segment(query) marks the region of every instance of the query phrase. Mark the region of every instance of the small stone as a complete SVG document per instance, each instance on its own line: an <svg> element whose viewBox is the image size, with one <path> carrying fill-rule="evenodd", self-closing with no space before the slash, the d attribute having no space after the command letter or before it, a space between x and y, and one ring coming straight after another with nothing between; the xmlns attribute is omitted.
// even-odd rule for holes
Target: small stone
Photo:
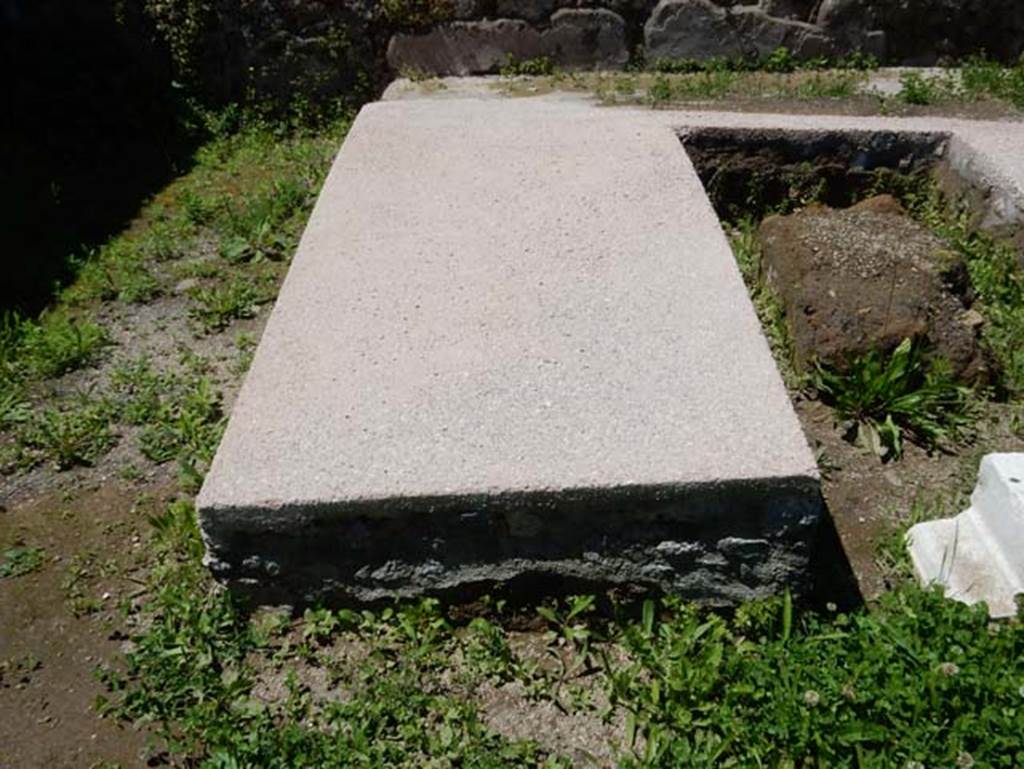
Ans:
<svg viewBox="0 0 1024 769"><path fill-rule="evenodd" d="M661 0L655 8L644 27L647 57L649 61L690 59L703 60L718 56L737 57L744 55L744 48L739 35L729 20L727 10L707 0Z"/></svg>
<svg viewBox="0 0 1024 769"><path fill-rule="evenodd" d="M173 287L172 292L177 295L185 294L198 286L200 282L195 278L187 278L180 281Z"/></svg>
<svg viewBox="0 0 1024 769"><path fill-rule="evenodd" d="M904 485L897 473L890 469L883 471L883 476L890 485L896 488L900 488Z"/></svg>
<svg viewBox="0 0 1024 769"><path fill-rule="evenodd" d="M964 325L970 328L978 328L984 325L985 321L984 317L976 310L971 309L964 311L960 318L960 322Z"/></svg>

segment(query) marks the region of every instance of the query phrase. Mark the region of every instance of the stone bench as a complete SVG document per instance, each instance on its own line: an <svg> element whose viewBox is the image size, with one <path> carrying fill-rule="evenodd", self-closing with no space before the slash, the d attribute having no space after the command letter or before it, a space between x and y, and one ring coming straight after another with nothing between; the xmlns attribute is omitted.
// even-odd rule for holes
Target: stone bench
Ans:
<svg viewBox="0 0 1024 769"><path fill-rule="evenodd" d="M264 600L358 602L425 594L465 597L521 584L534 594L621 585L726 603L796 587L806 578L809 544L822 509L817 471L718 221L674 130L629 111L599 110L573 102L468 100L384 102L365 106L351 129L320 195L197 503L208 563L217 577Z"/></svg>

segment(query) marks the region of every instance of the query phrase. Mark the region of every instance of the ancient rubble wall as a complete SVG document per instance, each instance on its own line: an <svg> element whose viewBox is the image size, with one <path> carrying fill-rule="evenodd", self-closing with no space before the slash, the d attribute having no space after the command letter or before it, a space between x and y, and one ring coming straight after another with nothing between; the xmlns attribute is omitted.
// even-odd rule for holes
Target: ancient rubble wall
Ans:
<svg viewBox="0 0 1024 769"><path fill-rule="evenodd" d="M204 92L219 100L238 99L247 88L258 98L320 98L374 87L398 73L412 75L495 73L510 62L542 60L564 69L622 68L630 64L653 64L660 60L706 60L713 57L757 59L784 45L796 58L841 57L857 52L874 55L882 64L928 65L980 53L1004 61L1015 61L1024 51L1024 2L1017 0L673 0L290 0L142 0L187 63L184 75L197 77Z"/></svg>
<svg viewBox="0 0 1024 769"><path fill-rule="evenodd" d="M763 0L748 4L731 0L606 0L599 2L572 0L456 0L431 3L435 17L390 34L386 57L392 70L459 75L495 72L511 58L517 61L544 58L564 68L602 68L662 60L706 60L713 57L759 58L784 45L798 58L841 57L857 52L874 55L881 63L923 65L982 52L1005 61L1017 58L1024 47L1024 4L1014 0Z"/></svg>

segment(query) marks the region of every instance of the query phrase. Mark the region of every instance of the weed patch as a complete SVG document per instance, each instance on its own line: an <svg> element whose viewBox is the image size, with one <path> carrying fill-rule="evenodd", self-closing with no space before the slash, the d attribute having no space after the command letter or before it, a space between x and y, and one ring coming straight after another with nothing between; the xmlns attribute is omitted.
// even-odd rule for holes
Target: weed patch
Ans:
<svg viewBox="0 0 1024 769"><path fill-rule="evenodd" d="M15 434L18 445L17 466L30 467L44 461L50 462L58 469L66 469L76 465L90 465L116 444L117 439L111 428L113 409L110 402L83 397L62 407L41 409L33 413L28 419L17 424Z"/></svg>
<svg viewBox="0 0 1024 769"><path fill-rule="evenodd" d="M1015 66L1007 67L978 57L967 60L961 72L961 81L964 92L976 96L985 95L1004 100L1024 110L1024 57Z"/></svg>
<svg viewBox="0 0 1024 769"><path fill-rule="evenodd" d="M142 634L136 636L125 672L103 671L111 693L102 706L109 716L156 722L173 753L203 766L401 766L433 764L476 766L569 766L568 761L527 742L511 742L486 731L474 705L463 696L485 678L498 684L520 682L541 699L553 698L570 710L595 708L593 699L566 682L585 673L608 700L604 713L626 713L627 745L619 766L904 766L912 762L941 766L969 759L994 767L1015 767L1024 757L1024 624L989 622L984 610L947 601L938 594L907 586L883 598L877 609L846 614L801 612L787 598L744 604L731 619L677 599L645 602L640 618L594 619L594 596L578 596L537 609L550 629L544 640L554 667L545 674L516 655L503 626L478 616L461 631L432 600L394 606L377 611L310 609L300 621L273 624L246 619L226 594L211 590L198 560L201 552L190 505L179 501L155 521L164 551ZM333 686L346 692L340 700L316 698L295 674L286 676L286 692L274 703L255 697L256 659L275 659L285 667L301 657L329 669ZM352 664L333 656L336 643L360 643L368 651Z"/></svg>
<svg viewBox="0 0 1024 769"><path fill-rule="evenodd" d="M374 612L307 612L305 639L311 650L345 632L363 640L372 648L369 656L344 682L351 695L341 701L316 704L294 676L288 678L284 700L270 704L253 696L253 657L274 652L270 636L245 618L227 594L212 589L199 559L202 549L190 504L178 501L154 522L160 535L162 563L155 575L149 627L136 638L124 672L105 670L100 673L111 693L100 705L105 714L129 720L155 721L170 750L200 766L320 767L333 766L392 767L431 764L483 767L568 766L563 762L547 757L533 743L513 743L486 731L473 705L442 692L437 678L453 651L452 627L433 602Z"/></svg>
<svg viewBox="0 0 1024 769"><path fill-rule="evenodd" d="M906 103L912 105L924 106L957 100L964 95L959 79L956 73L951 72L929 77L912 71L901 75L899 98Z"/></svg>
<svg viewBox="0 0 1024 769"><path fill-rule="evenodd" d="M75 284L65 291L65 300L76 305L95 300L107 301L116 300L129 303L144 303L156 297L160 291L160 284L146 265L142 254L136 252L131 244L124 240L118 240L111 244L78 259L78 277Z"/></svg>
<svg viewBox="0 0 1024 769"><path fill-rule="evenodd" d="M500 76L505 77L531 76L532 77L554 75L555 71L554 63L547 57L541 57L523 60L516 59L513 55L509 54L504 65L500 68Z"/></svg>
<svg viewBox="0 0 1024 769"><path fill-rule="evenodd" d="M143 455L152 461L159 463L175 460L191 468L209 466L224 427L220 395L203 372L202 361L187 361L182 373L156 372L148 359L144 358L119 367L112 376L112 389L120 406L119 415L126 423L142 427L138 442Z"/></svg>
<svg viewBox="0 0 1024 769"><path fill-rule="evenodd" d="M906 339L890 354L872 351L852 361L846 370L840 371L818 364L812 378L817 391L836 411L841 418L852 421L856 441L885 459L897 459L901 456L904 433L910 433L918 443L930 449L940 447L960 437L974 421L972 412L973 390L954 381L948 365L940 359L928 358L921 344Z"/></svg>
<svg viewBox="0 0 1024 769"><path fill-rule="evenodd" d="M189 293L193 303L189 310L189 316L198 322L203 330L208 333L222 330L228 326L232 320L254 317L258 309L259 296L253 282L243 277L236 277L223 284L207 288L201 286L191 289Z"/></svg>
<svg viewBox="0 0 1024 769"><path fill-rule="evenodd" d="M673 103L737 98L762 100L771 99L806 101L847 99L855 95L859 86L864 80L863 73L855 71L802 71L786 74L770 72L750 72L725 68L705 70L686 74L656 74L650 82L647 93L647 102L655 107L669 105Z"/></svg>
<svg viewBox="0 0 1024 769"><path fill-rule="evenodd" d="M806 383L806 376L797 372L793 364L794 358L792 344L786 324L784 311L781 302L762 277L762 254L755 221L749 217L728 229L731 244L739 268L783 379L789 389L800 390Z"/></svg>
<svg viewBox="0 0 1024 769"><path fill-rule="evenodd" d="M736 72L764 72L776 74L788 74L801 71L842 70L870 71L878 68L879 64L874 56L858 52L842 57L814 57L800 60L788 47L782 46L763 56L730 58L726 57L711 57L703 60L691 59L660 59L654 62L650 69L656 72L671 74L686 74L727 71Z"/></svg>
<svg viewBox="0 0 1024 769"><path fill-rule="evenodd" d="M44 548L19 545L7 549L0 552L0 579L19 577L36 571L42 566L45 556Z"/></svg>
<svg viewBox="0 0 1024 769"><path fill-rule="evenodd" d="M5 378L10 379L31 377L40 379L60 376L96 361L102 349L110 343L109 334L98 324L85 320L76 320L64 314L54 313L46 315L38 322L24 319L14 315L5 316L0 333L0 361L3 365Z"/></svg>

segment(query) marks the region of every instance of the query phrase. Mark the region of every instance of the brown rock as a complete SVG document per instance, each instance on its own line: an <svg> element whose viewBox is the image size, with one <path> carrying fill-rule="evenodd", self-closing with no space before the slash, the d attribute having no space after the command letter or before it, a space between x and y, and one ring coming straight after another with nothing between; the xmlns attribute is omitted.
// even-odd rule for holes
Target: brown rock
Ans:
<svg viewBox="0 0 1024 769"><path fill-rule="evenodd" d="M967 284L964 264L938 237L908 216L891 196L877 196L843 211L813 205L791 215L767 217L759 228L765 276L783 303L799 366L806 367L816 359L841 369L856 357L873 349L892 350L906 337L924 340L940 356L949 360L957 377L973 382L985 377L986 365L978 344L979 328L967 311Z"/></svg>

